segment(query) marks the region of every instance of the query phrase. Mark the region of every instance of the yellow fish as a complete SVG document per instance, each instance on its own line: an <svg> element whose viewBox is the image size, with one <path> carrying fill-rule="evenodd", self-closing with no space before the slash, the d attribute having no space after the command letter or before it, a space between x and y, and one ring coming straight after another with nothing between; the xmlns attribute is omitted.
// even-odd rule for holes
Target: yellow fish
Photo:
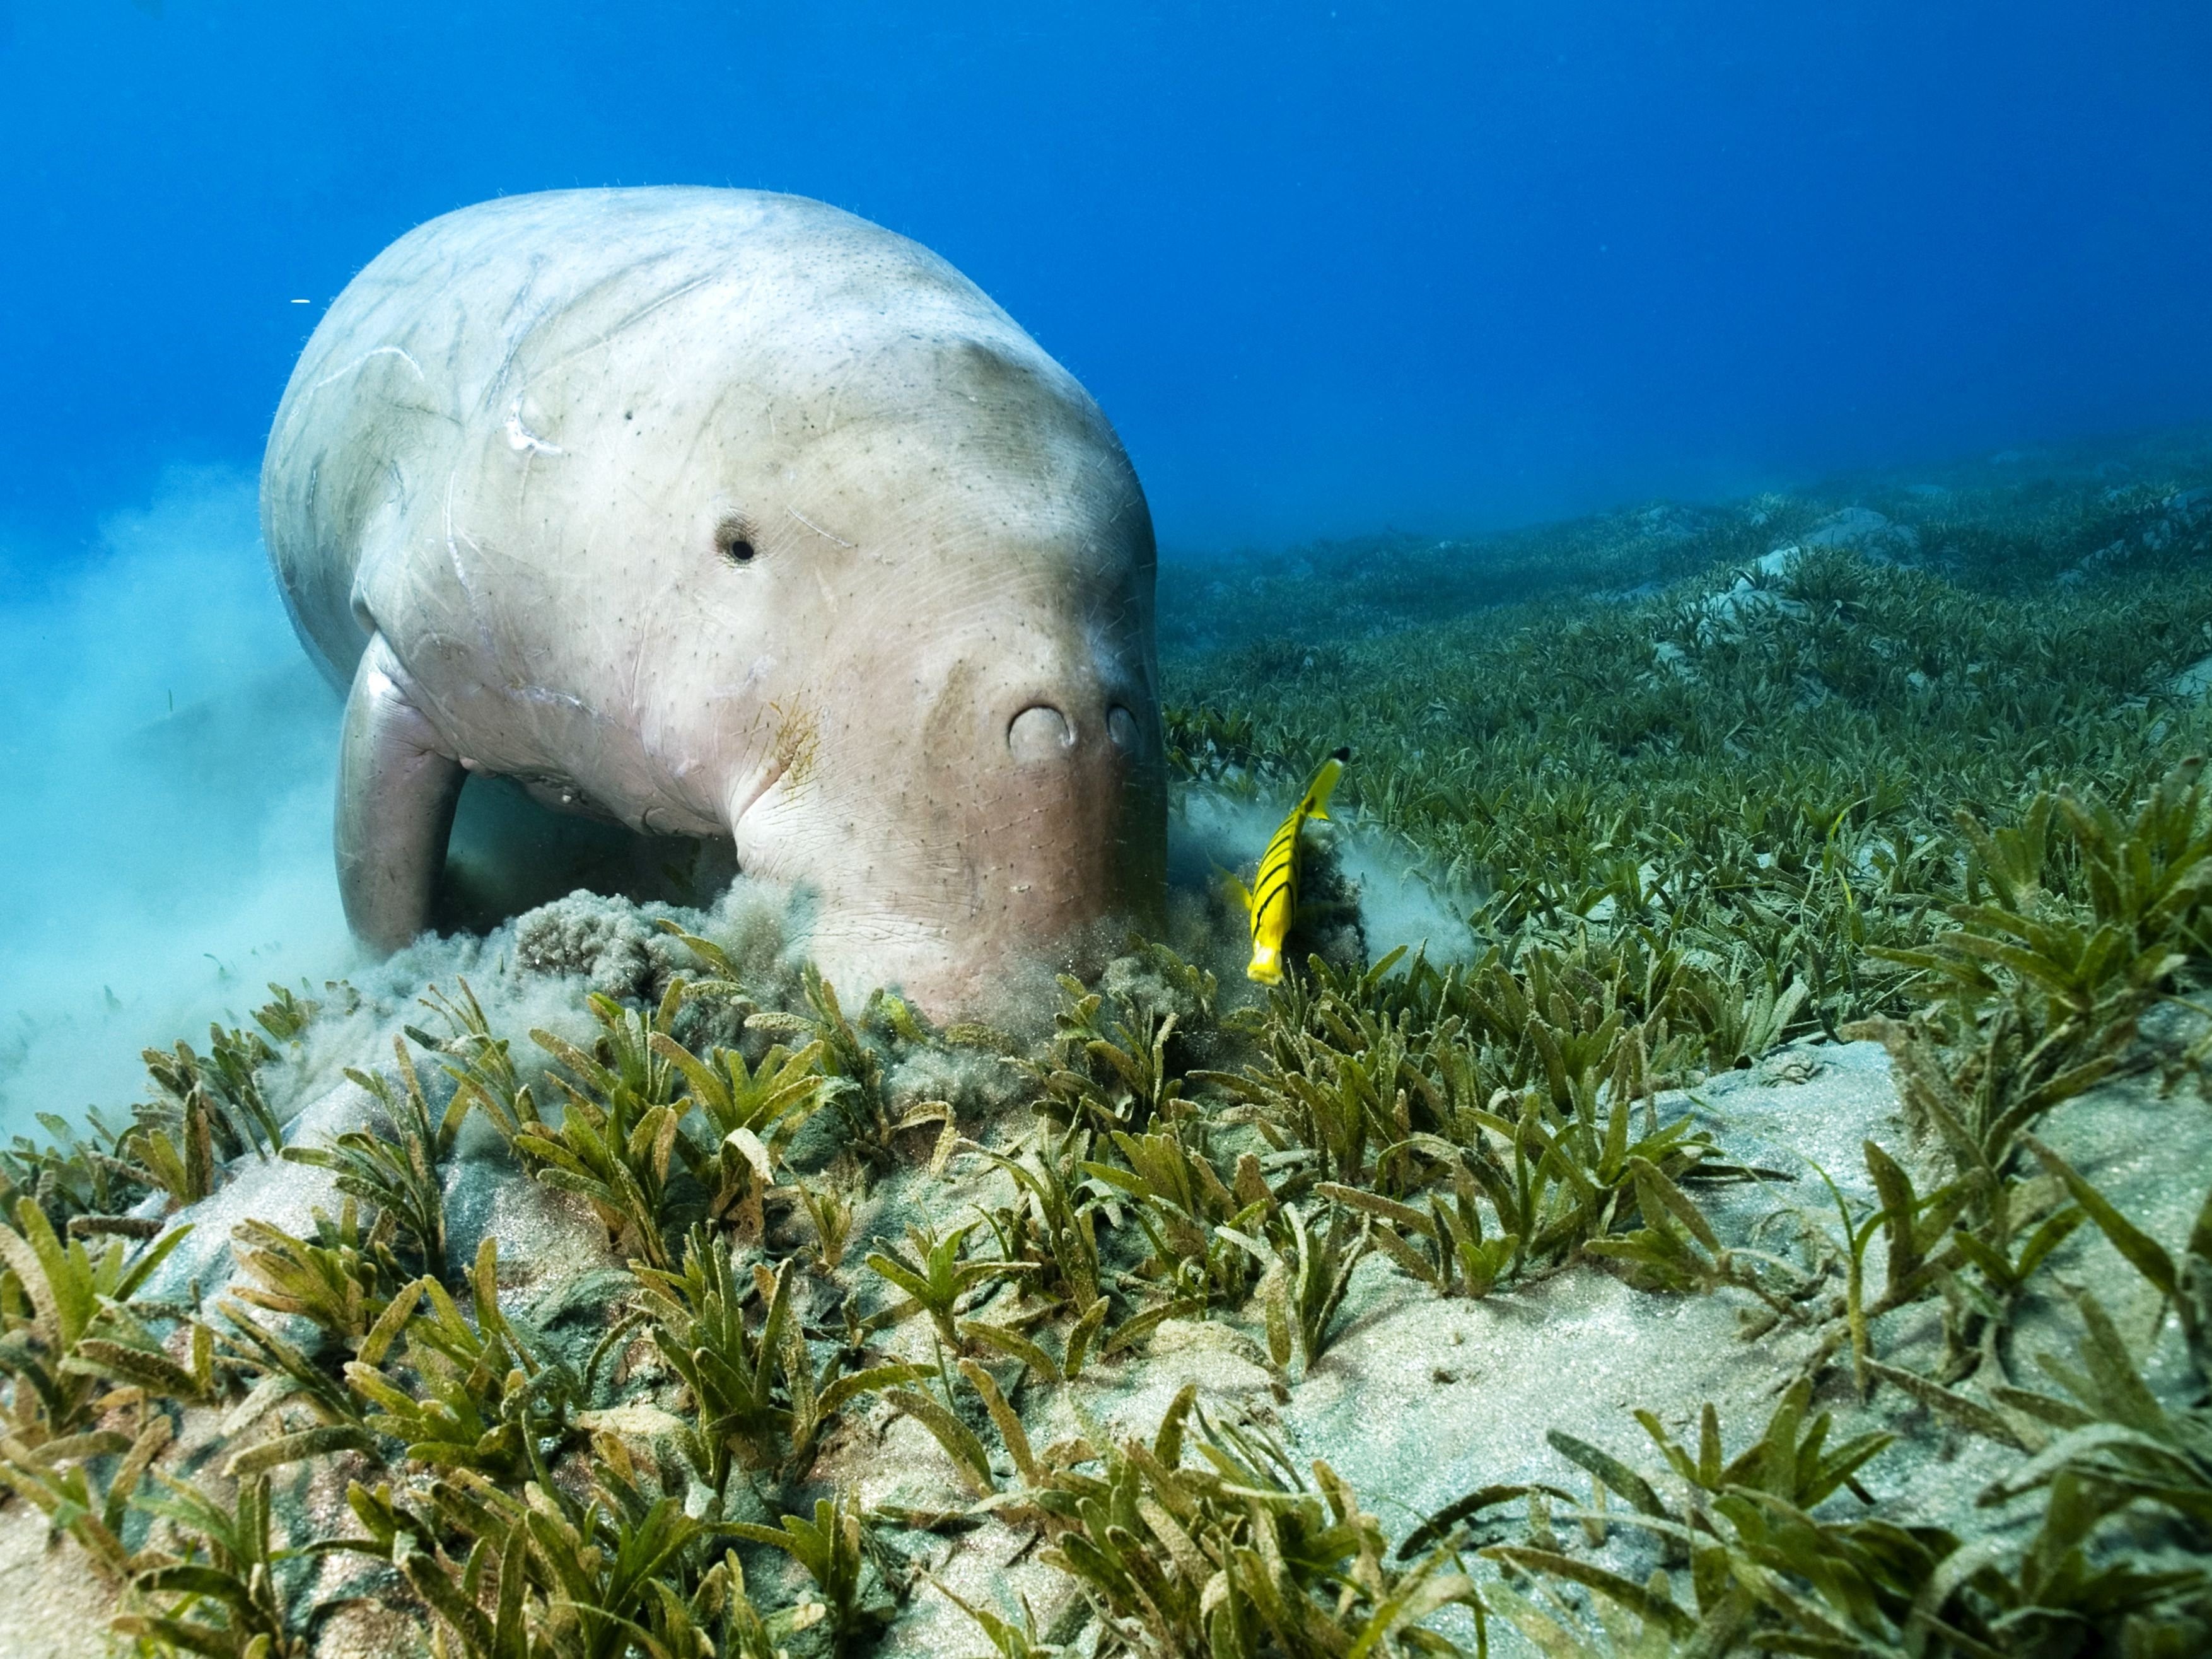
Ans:
<svg viewBox="0 0 2212 1659"><path fill-rule="evenodd" d="M1318 769L1299 802L1278 829L1261 860L1250 889L1231 876L1229 890L1248 912L1254 954L1247 969L1248 978L1262 984L1279 984L1283 977L1280 950L1297 911L1297 858L1301 830L1308 818L1327 820L1327 805L1350 756L1349 748L1339 748Z"/></svg>

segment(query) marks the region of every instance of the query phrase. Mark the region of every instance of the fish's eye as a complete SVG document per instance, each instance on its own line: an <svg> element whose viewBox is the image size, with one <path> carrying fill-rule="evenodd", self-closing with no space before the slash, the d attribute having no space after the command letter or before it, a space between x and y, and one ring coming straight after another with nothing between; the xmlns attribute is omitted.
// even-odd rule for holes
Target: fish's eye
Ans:
<svg viewBox="0 0 2212 1659"><path fill-rule="evenodd" d="M725 520L718 527L715 535L716 547L720 556L732 564L744 564L752 562L757 556L757 548L749 526L741 519Z"/></svg>

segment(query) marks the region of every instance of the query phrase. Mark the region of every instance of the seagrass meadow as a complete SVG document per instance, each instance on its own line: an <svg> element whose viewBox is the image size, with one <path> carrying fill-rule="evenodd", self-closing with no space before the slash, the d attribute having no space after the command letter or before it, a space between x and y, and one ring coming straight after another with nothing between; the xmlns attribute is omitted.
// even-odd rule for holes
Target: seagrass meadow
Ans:
<svg viewBox="0 0 2212 1659"><path fill-rule="evenodd" d="M145 1097L1 1154L0 1645L11 1653L594 1659L931 1653L1363 1657L1370 1654L2197 1655L2212 1645L2212 434L2196 431L1699 506L1662 505L1464 544L1393 538L1168 568L1160 604L1181 877L1166 917L1090 978L1015 975L988 1020L939 1028L890 993L826 983L789 948L781 897L741 882L708 911L575 895L475 938L419 945L353 981L282 988L232 1025L148 1054ZM1250 858L1322 754L1355 756L1309 857L1295 973L1262 993L1211 867Z"/></svg>

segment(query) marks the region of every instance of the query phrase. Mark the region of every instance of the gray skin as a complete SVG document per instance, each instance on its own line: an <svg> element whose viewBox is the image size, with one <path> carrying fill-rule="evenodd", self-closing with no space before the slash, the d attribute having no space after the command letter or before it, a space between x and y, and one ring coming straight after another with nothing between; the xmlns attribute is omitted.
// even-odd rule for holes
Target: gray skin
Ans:
<svg viewBox="0 0 2212 1659"><path fill-rule="evenodd" d="M1077 382L972 283L927 249L836 209L794 197L700 187L552 192L489 201L436 219L396 241L351 283L311 337L278 410L261 477L264 536L295 623L310 653L347 694L335 829L339 884L349 922L365 945L388 952L426 928L459 791L467 772L517 778L541 801L653 833L730 837L741 870L814 892L811 952L833 980L898 985L933 1012L973 1007L1016 957L1049 951L1096 918L1157 904L1164 871L1164 776L1153 620L1155 542L1143 491L1108 421Z"/></svg>

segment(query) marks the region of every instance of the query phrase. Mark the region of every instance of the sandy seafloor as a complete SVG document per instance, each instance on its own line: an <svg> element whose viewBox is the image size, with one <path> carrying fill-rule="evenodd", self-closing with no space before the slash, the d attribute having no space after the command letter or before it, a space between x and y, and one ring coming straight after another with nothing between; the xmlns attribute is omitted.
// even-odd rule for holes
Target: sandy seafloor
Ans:
<svg viewBox="0 0 2212 1659"><path fill-rule="evenodd" d="M1358 1268L1334 1346L1279 1398L1255 1324L1231 1318L1165 1324L1142 1351L1102 1361L1077 1382L1030 1393L1024 1415L1036 1444L1076 1431L1075 1401L1097 1419L1147 1436L1178 1389L1194 1381L1207 1413L1267 1426L1301 1462L1322 1457L1350 1480L1395 1540L1441 1505L1484 1484L1536 1480L1586 1491L1589 1479L1546 1446L1546 1431L1563 1429L1652 1473L1662 1464L1629 1413L1648 1408L1682 1437L1707 1400L1717 1406L1731 1453L1762 1425L1778 1393L1809 1351L1809 1339L1784 1331L1747 1343L1737 1333L1751 1298L1731 1292L1684 1297L1645 1293L1588 1264L1482 1300L1441 1299L1376 1255ZM1885 1052L1862 1042L1796 1044L1659 1104L1692 1111L1731 1154L1799 1178L1731 1189L1711 1207L1725 1238L1740 1243L1778 1206L1828 1209L1815 1162L1855 1200L1872 1200L1858 1149L1866 1137L1899 1147L1904 1127ZM2188 1230L2203 1170L2212 1166L2212 1118L2190 1086L2169 1096L2147 1076L2104 1087L2053 1114L2046 1137L2160 1242L2177 1251ZM2039 1507L2033 1498L1993 1516L1973 1500L2017 1455L1948 1429L1887 1390L1864 1408L1850 1398L1847 1369L1833 1370L1816 1404L1837 1413L1836 1441L1873 1425L1899 1429L1902 1438L1861 1477L1890 1517L1974 1530L2024 1528ZM102 1655L111 1596L68 1543L48 1545L41 1517L14 1502L0 1508L0 1652L28 1659ZM498 1237L514 1277L502 1295L526 1307L555 1281L611 1263L599 1228L560 1198L523 1182L471 1193L484 1166L461 1160L450 1182L464 1250L468 1220ZM966 1498L943 1451L914 1420L863 1403L816 1468L817 1480L855 1482L866 1500L957 1509ZM1043 1622L1069 1593L1068 1583L1036 1561L1028 1533L994 1522L955 1539L930 1540L926 1562L949 1586L988 1606L1030 1598ZM297 1225L312 1201L327 1201L319 1173L271 1164L184 1214L210 1243L246 1212ZM2093 1288L2131 1334L2147 1330L2155 1300L2094 1229L2082 1228L2054 1261L2058 1279ZM920 1656L981 1650L981 1634L944 1597L918 1588L878 1650ZM878 1208L953 1215L1005 1181L970 1158L937 1181L912 1170L878 1189ZM1878 1350L1891 1364L1929 1365L1936 1350L1934 1304L1920 1304L1878 1326ZM329 1656L383 1652L403 1626L364 1606L329 1622L319 1651ZM283 1482L326 1523L344 1524L335 1469L297 1466ZM1639 1534L1617 1526L1598 1560L1640 1579L1656 1561ZM2070 1344L2047 1295L2021 1322L2018 1352ZM2154 1380L2179 1381L2172 1331L2154 1356ZM897 1334L926 1359L927 1322L909 1321ZM211 1425L189 1422L181 1444L205 1449ZM632 1407L624 1427L650 1433L653 1413ZM357 1591L345 1567L325 1572L330 1589ZM1516 1636L1494 1626L1497 1652L1520 1651Z"/></svg>

